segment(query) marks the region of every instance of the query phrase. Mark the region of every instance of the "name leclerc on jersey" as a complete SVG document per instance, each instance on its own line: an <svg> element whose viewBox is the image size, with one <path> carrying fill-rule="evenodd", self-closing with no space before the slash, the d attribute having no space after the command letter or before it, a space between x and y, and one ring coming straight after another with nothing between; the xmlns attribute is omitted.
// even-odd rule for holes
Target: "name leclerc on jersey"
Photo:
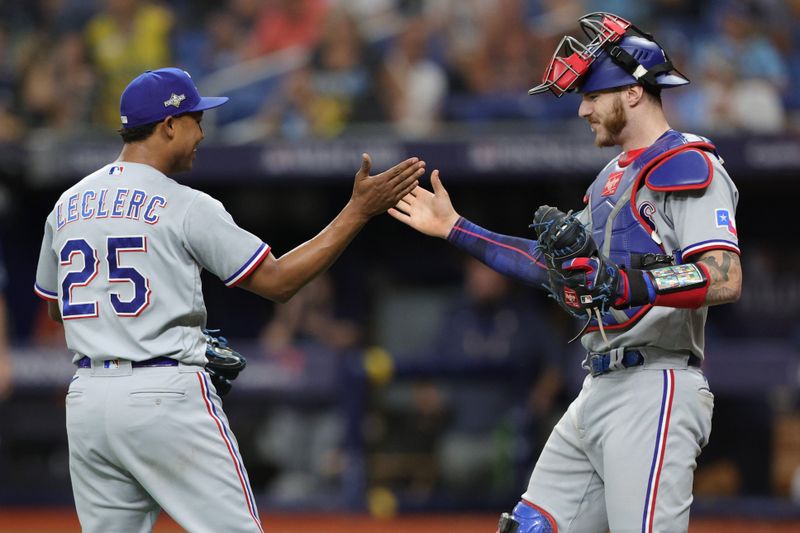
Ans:
<svg viewBox="0 0 800 533"><path fill-rule="evenodd" d="M161 216L156 212L167 206L167 199L160 195L149 196L145 190L119 187L112 190L107 188L89 189L69 196L57 205L57 230L62 229L65 225L80 220L108 218L123 218L133 220L141 220L149 224L156 224ZM123 167L111 167L109 174L121 173Z"/></svg>

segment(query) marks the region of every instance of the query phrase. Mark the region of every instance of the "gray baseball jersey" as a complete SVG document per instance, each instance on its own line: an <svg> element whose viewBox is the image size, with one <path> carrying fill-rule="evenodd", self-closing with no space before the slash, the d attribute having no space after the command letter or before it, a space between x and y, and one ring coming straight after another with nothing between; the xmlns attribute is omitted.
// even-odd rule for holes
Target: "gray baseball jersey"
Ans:
<svg viewBox="0 0 800 533"><path fill-rule="evenodd" d="M270 248L257 237L237 226L220 202L203 193L180 184L147 165L125 162L107 166L88 176L62 194L47 219L37 272L35 290L41 297L59 301L69 349L75 352L75 361L85 355L94 360L119 359L139 361L161 356L200 366L205 365L205 341L201 332L206 320L200 274L204 267L231 287L240 281L267 256Z"/></svg>
<svg viewBox="0 0 800 533"><path fill-rule="evenodd" d="M238 227L220 203L204 193L179 184L148 165L117 161L88 176L62 194L47 219L34 290L45 299L59 302L68 347L79 367L71 383L66 398L71 477L77 512L84 532L149 531L162 507L187 531L262 532L255 501L239 450L216 391L204 369L206 344L202 332L206 319L200 275L204 267L232 287L253 271L269 252L269 247L254 235Z"/></svg>

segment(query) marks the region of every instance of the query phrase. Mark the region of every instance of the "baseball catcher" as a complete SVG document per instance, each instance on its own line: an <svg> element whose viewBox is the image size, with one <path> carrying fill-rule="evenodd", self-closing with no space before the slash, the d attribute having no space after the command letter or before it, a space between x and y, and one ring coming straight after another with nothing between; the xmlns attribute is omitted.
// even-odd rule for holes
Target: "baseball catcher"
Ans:
<svg viewBox="0 0 800 533"><path fill-rule="evenodd" d="M220 330L213 330L203 329L206 341L206 357L208 361L204 367L216 389L219 396L225 396L232 388L232 382L246 366L246 358L229 346L226 338L219 335Z"/></svg>
<svg viewBox="0 0 800 533"><path fill-rule="evenodd" d="M532 225L538 236L535 240L495 233L458 215L435 169L431 175L432 192L419 186L388 213L424 234L440 237L499 272L535 286L544 286L565 310L588 321L580 336L586 354L582 364L588 373L580 393L553 430L538 459L526 489L513 511L502 516L497 533L603 533L607 531L687 531L695 462L710 435L713 397L702 371L704 328L709 306L734 302L742 291L737 228L734 219L739 194L710 139L670 128L661 100L661 90L689 84L654 38L628 21L611 13L590 13L579 20L587 39L564 36L541 81L529 94L580 92L578 115L587 122L597 146L621 149L586 188L583 209L573 214L544 205L536 211Z"/></svg>

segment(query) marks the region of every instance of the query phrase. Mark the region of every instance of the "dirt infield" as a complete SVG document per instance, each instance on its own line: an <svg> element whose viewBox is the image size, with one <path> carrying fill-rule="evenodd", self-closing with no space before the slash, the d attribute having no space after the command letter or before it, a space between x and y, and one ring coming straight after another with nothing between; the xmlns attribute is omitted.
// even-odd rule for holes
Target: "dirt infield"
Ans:
<svg viewBox="0 0 800 533"><path fill-rule="evenodd" d="M291 515L262 515L265 533L493 533L498 517L487 515L408 515L389 520L376 520L363 515L323 514L305 514ZM22 510L0 509L0 533L79 533L80 529L75 512L70 509L40 509L31 508ZM717 520L703 519L693 521L689 529L690 533L800 533L800 522L778 522L770 523L735 520ZM154 533L176 533L184 531L167 517L162 515L154 529Z"/></svg>

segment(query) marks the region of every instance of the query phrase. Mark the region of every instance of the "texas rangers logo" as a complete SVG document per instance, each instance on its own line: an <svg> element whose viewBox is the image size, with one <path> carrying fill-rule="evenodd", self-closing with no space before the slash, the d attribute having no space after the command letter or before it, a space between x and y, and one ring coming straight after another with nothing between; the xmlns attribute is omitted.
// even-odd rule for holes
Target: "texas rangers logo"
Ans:
<svg viewBox="0 0 800 533"><path fill-rule="evenodd" d="M638 210L642 220L644 220L647 224L650 227L651 231L655 231L656 227L654 215L656 210L655 206L649 201L644 201L639 206Z"/></svg>
<svg viewBox="0 0 800 533"><path fill-rule="evenodd" d="M730 214L728 209L715 209L716 227L721 227L726 229L729 233L735 237L738 237L737 229L736 228L734 218Z"/></svg>
<svg viewBox="0 0 800 533"><path fill-rule="evenodd" d="M611 196L616 192L618 187L620 183L621 178L624 172L622 171L611 173L608 177L601 194L603 196Z"/></svg>
<svg viewBox="0 0 800 533"><path fill-rule="evenodd" d="M178 95L174 93L172 93L170 98L164 102L164 106L167 107L171 105L177 108L179 107L182 101L186 99L185 95L183 94Z"/></svg>

